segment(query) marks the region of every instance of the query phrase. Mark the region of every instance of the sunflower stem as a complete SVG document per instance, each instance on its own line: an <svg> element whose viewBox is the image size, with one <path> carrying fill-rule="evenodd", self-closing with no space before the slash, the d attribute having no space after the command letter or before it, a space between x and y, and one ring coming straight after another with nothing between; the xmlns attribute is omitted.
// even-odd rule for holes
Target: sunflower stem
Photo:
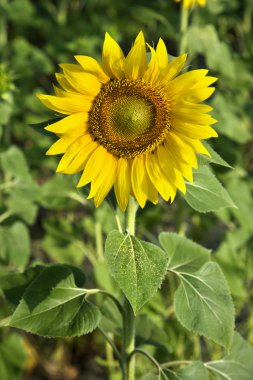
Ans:
<svg viewBox="0 0 253 380"><path fill-rule="evenodd" d="M185 53L186 49L186 34L188 27L189 13L188 9L183 7L183 4L181 8L180 19L180 37L179 50L179 54L181 55Z"/></svg>
<svg viewBox="0 0 253 380"><path fill-rule="evenodd" d="M132 307L126 297L124 297L124 306L123 304L124 309L123 332L123 345L124 355L125 369L123 375L123 380L135 380L135 357L131 358L131 354L135 348L135 316ZM138 206L136 202L133 197L130 197L128 207L126 214L126 231L134 237L135 231L135 224L136 214Z"/></svg>
<svg viewBox="0 0 253 380"><path fill-rule="evenodd" d="M136 214L138 206L134 198L132 197L130 197L128 206L126 214L126 228L127 232L133 236L135 235L135 228Z"/></svg>

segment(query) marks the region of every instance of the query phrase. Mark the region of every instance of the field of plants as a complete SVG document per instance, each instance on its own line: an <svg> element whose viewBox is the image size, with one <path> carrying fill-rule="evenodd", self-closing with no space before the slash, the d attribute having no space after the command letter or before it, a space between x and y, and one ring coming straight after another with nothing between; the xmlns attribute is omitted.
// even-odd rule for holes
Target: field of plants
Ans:
<svg viewBox="0 0 253 380"><path fill-rule="evenodd" d="M253 0L206 0L205 6L195 3L188 8L182 7L188 2L169 0L42 0L0 0L0 380L253 380L253 370L253 109L252 105L253 85ZM55 73L62 72L59 63L74 64L76 55L90 56L100 61L106 31L121 47L126 56L140 30L153 51L161 37L167 47L169 63L184 53L189 53L183 72L208 68L210 77L217 77L215 93L204 102L213 108L212 117L219 121L213 125L219 136L203 143L210 156L198 154L198 168L193 169L193 183L186 179L186 195L178 191L173 204L159 197L158 205L147 201L145 207L138 207L139 200L134 189L125 215L112 190L98 207L87 197L89 186L76 188L80 175L56 173L60 156L44 155L56 140L55 135L42 128L59 120L59 113L45 108L36 95L54 93ZM146 46L148 63L153 59Z"/></svg>

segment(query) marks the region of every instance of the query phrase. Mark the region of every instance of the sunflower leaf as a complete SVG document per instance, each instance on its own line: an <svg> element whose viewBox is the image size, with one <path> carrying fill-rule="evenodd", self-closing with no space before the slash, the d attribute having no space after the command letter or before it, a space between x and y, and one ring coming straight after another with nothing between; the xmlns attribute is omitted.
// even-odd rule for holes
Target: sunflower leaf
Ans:
<svg viewBox="0 0 253 380"><path fill-rule="evenodd" d="M167 270L168 256L162 249L152 244L141 241L134 237L128 234L124 235L117 231L112 231L108 236L105 247L105 257L110 271L116 282L123 292L129 301L135 313L151 298L160 286Z"/></svg>
<svg viewBox="0 0 253 380"><path fill-rule="evenodd" d="M168 269L174 270L182 272L193 273L200 269L204 264L210 260L210 251L207 249L189 239L186 238L175 233L170 233L162 232L159 236L159 240L161 245L166 252L169 256L170 260L169 259Z"/></svg>
<svg viewBox="0 0 253 380"><path fill-rule="evenodd" d="M200 165L198 169L194 171L194 183L186 182L187 191L185 197L186 202L194 209L200 212L206 213L212 211L218 211L228 207L232 207L236 208L236 206L230 197L228 193L221 184L215 176L208 165Z"/></svg>
<svg viewBox="0 0 253 380"><path fill-rule="evenodd" d="M32 333L47 337L74 337L89 333L96 328L100 320L101 315L99 309L94 305L85 299L86 290L77 287L75 281L75 276L71 268L63 265L54 265L44 269L29 286L25 292L19 305L10 319L9 326L19 328Z"/></svg>
<svg viewBox="0 0 253 380"><path fill-rule="evenodd" d="M192 274L185 271L178 271L174 267L171 271L178 276L180 280L180 284L175 293L174 302L176 316L183 326L189 330L204 336L229 349L232 341L234 328L234 308L231 296L224 276L218 264L211 262L207 262L196 272Z"/></svg>

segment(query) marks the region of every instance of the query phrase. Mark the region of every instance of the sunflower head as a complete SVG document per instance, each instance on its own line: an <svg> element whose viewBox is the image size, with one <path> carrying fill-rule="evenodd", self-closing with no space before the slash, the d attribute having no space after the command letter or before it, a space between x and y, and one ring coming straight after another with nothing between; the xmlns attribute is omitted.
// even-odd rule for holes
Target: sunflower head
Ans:
<svg viewBox="0 0 253 380"><path fill-rule="evenodd" d="M184 193L186 189L184 178L192 182L192 169L197 167L196 153L209 154L200 140L218 136L210 125L216 122L209 114L211 107L200 103L207 99L214 91L214 87L209 87L217 78L207 76L208 70L194 70L180 75L186 60L185 54L169 61L166 46L161 38L155 49L145 43L143 33L140 32L126 57L116 41L106 32L101 63L88 56L76 56L77 64L60 64L62 72L55 75L60 87L54 86L55 95L38 95L39 99L47 106L63 116L61 120L44 128L56 134L59 138L46 153L52 155L63 154L56 171L68 174L82 172L77 186L81 187L90 183L90 192L88 198L93 198L98 207L113 186L119 207L124 211L132 194L143 208L147 200L157 204L159 194L167 201L173 202L178 188ZM151 53L151 59L147 60L147 46Z"/></svg>

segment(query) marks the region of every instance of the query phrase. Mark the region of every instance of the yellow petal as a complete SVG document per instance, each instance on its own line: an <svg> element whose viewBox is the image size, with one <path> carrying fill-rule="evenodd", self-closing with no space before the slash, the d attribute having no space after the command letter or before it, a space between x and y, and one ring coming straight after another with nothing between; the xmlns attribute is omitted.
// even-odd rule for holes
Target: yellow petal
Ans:
<svg viewBox="0 0 253 380"><path fill-rule="evenodd" d="M199 5L203 7L206 5L206 0L198 0Z"/></svg>
<svg viewBox="0 0 253 380"><path fill-rule="evenodd" d="M99 93L101 85L101 84L97 78L93 75L89 73L81 72L83 73L78 73L65 70L64 73L66 78L72 87L78 92L85 95L90 95L95 96Z"/></svg>
<svg viewBox="0 0 253 380"><path fill-rule="evenodd" d="M157 45L156 50L158 62L160 69L164 69L167 67L168 61L168 55L166 47L164 41L160 38Z"/></svg>
<svg viewBox="0 0 253 380"><path fill-rule="evenodd" d="M56 73L55 75L57 80L60 85L65 91L71 92L73 92L71 93L76 92L75 88L73 88L64 75L59 73Z"/></svg>
<svg viewBox="0 0 253 380"><path fill-rule="evenodd" d="M84 71L82 67L80 65L76 64L72 64L66 63L68 64L59 64L59 66L63 71L67 71L75 73L83 73Z"/></svg>
<svg viewBox="0 0 253 380"><path fill-rule="evenodd" d="M106 164L103 170L101 170L99 174L91 184L91 187L89 195L87 199L93 198L94 196L94 202L96 207L98 207L104 199L111 189L115 180L116 175L117 171L117 163L118 159L109 153L107 153Z"/></svg>
<svg viewBox="0 0 253 380"><path fill-rule="evenodd" d="M61 159L56 170L56 172L61 172L67 168L70 164L74 157L87 145L93 141L90 135L88 134L83 136L82 136L73 142L67 149L65 153Z"/></svg>
<svg viewBox="0 0 253 380"><path fill-rule="evenodd" d="M76 135L75 137L63 138L58 139L49 149L46 153L46 155L56 155L65 153L66 149L77 139Z"/></svg>
<svg viewBox="0 0 253 380"><path fill-rule="evenodd" d="M147 196L148 200L150 200L153 204L157 204L158 202L158 192L156 188L151 181L148 175L146 175L147 187Z"/></svg>
<svg viewBox="0 0 253 380"><path fill-rule="evenodd" d="M83 68L85 72L89 73L95 76L99 79L100 82L104 83L108 82L110 78L108 77L102 68L98 61L91 57L82 55L76 55L75 58L82 67Z"/></svg>
<svg viewBox="0 0 253 380"><path fill-rule="evenodd" d="M200 69L198 70L193 70L182 74L171 81L165 86L165 90L169 92L167 93L171 95L174 94L178 94L183 90L187 90L193 86L201 80L207 75L208 71L209 70Z"/></svg>
<svg viewBox="0 0 253 380"><path fill-rule="evenodd" d="M144 158L144 155L140 155L135 157L132 163L131 172L131 180L133 192L136 199L141 207L143 209L145 205L147 200L148 195L147 192L147 177Z"/></svg>
<svg viewBox="0 0 253 380"><path fill-rule="evenodd" d="M70 174L77 173L81 171L85 168L86 163L93 152L99 146L97 142L92 141L81 150L80 150L69 164L63 171L63 173Z"/></svg>
<svg viewBox="0 0 253 380"><path fill-rule="evenodd" d="M86 112L90 110L91 106L91 102L84 96L76 96L60 97L48 95L40 94L37 96L43 104L47 107L51 109L62 114L70 114L80 112Z"/></svg>
<svg viewBox="0 0 253 380"><path fill-rule="evenodd" d="M162 85L166 85L170 81L177 76L182 69L185 64L187 58L187 54L184 54L176 58L171 62L167 65L166 69L162 72L162 76L161 77L160 82Z"/></svg>
<svg viewBox="0 0 253 380"><path fill-rule="evenodd" d="M112 78L115 78L119 79L124 78L124 64L125 58L123 53L121 49L115 40L107 33L106 33L103 47L102 60L103 64L103 68L107 75Z"/></svg>
<svg viewBox="0 0 253 380"><path fill-rule="evenodd" d="M81 132L83 128L84 133L87 129L86 123L88 119L88 114L83 112L81 113L76 113L63 118L60 120L44 128L46 130L55 133L59 135L64 134L72 130L76 130L77 129Z"/></svg>
<svg viewBox="0 0 253 380"><path fill-rule="evenodd" d="M188 181L193 182L192 167L183 160L181 159L179 159L173 155L171 147L169 143L169 141L165 140L164 143L164 148L166 149L166 153L172 163L172 164Z"/></svg>
<svg viewBox="0 0 253 380"><path fill-rule="evenodd" d="M129 199L131 187L131 182L130 169L129 164L127 160L121 157L118 161L118 169L117 174L114 185L114 189L118 205L124 213L126 209Z"/></svg>
<svg viewBox="0 0 253 380"><path fill-rule="evenodd" d="M193 139L207 139L213 137L218 137L217 133L214 129L207 125L203 125L193 124L185 122L183 122L177 119L174 119L172 125L172 130L176 132L178 134L189 137Z"/></svg>
<svg viewBox="0 0 253 380"><path fill-rule="evenodd" d="M189 145L177 135L170 131L167 136L167 140L169 143L171 147L173 153L178 159L182 159L187 163L194 168L198 167L197 157L196 159L195 151L192 149L191 145Z"/></svg>
<svg viewBox="0 0 253 380"><path fill-rule="evenodd" d="M201 88L210 86L212 84L218 80L218 78L210 76L205 76L207 77L204 77L193 85L192 88Z"/></svg>
<svg viewBox="0 0 253 380"><path fill-rule="evenodd" d="M212 111L213 109L212 107L206 104L200 104L192 103L182 99L180 99L180 101L175 104L177 105L174 106L176 110L178 110L185 114L189 114L192 112L198 112L199 114L208 113Z"/></svg>
<svg viewBox="0 0 253 380"><path fill-rule="evenodd" d="M185 141L190 145L192 146L192 147L195 151L197 153L203 154L208 156L211 157L210 153L208 151L205 147L202 142L196 139L192 139L181 135L181 139Z"/></svg>
<svg viewBox="0 0 253 380"><path fill-rule="evenodd" d="M214 124L218 121L217 120L213 118L208 114L202 114L198 112L195 112L193 109L184 113L181 109L174 111L171 114L171 122L172 126L178 122L193 124L195 123L199 125L210 125Z"/></svg>
<svg viewBox="0 0 253 380"><path fill-rule="evenodd" d="M158 158L160 166L163 172L170 182L174 183L175 186L181 191L185 194L186 190L186 186L181 173L175 168L165 147L164 144L162 144L158 146L157 151Z"/></svg>
<svg viewBox="0 0 253 380"><path fill-rule="evenodd" d="M198 103L203 101L207 99L212 95L215 90L215 88L213 87L208 87L206 88L201 88L193 89L188 91L183 94L183 98L187 101L195 103Z"/></svg>
<svg viewBox="0 0 253 380"><path fill-rule="evenodd" d="M158 158L157 154L157 150L153 153L147 154L146 157L146 167L149 177L151 181L163 198L167 201L171 198L172 199L174 199L176 191L176 188L172 184L166 177L162 171L160 167Z"/></svg>
<svg viewBox="0 0 253 380"><path fill-rule="evenodd" d="M64 97L66 93L66 92L62 90L53 84L53 88L56 96L60 97Z"/></svg>
<svg viewBox="0 0 253 380"><path fill-rule="evenodd" d="M151 58L143 77L144 80L150 83L153 83L157 81L158 76L159 72L158 67L158 63L156 53L154 49L149 45L147 44L151 52Z"/></svg>
<svg viewBox="0 0 253 380"><path fill-rule="evenodd" d="M90 157L86 165L83 173L78 183L77 187L81 187L84 186L90 182L91 182L98 176L102 169L104 165L106 165L105 161L108 155L108 153L104 147L100 145L93 153Z"/></svg>
<svg viewBox="0 0 253 380"><path fill-rule="evenodd" d="M130 79L135 80L142 77L147 67L146 58L146 49L144 36L142 32L140 32L137 37L135 41L134 45L131 49L126 58L124 67L125 73L126 78Z"/></svg>

